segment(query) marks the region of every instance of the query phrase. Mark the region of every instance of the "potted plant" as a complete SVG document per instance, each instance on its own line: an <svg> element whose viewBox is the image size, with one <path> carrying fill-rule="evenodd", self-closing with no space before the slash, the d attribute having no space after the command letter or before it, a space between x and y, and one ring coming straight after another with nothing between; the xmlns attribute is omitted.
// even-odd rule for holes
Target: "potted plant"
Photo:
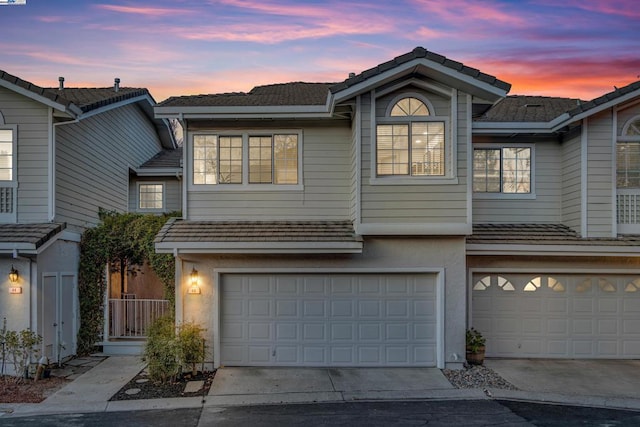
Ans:
<svg viewBox="0 0 640 427"><path fill-rule="evenodd" d="M485 347L486 339L479 331L472 327L466 331L466 358L467 362L471 365L482 365L484 361L485 355Z"/></svg>

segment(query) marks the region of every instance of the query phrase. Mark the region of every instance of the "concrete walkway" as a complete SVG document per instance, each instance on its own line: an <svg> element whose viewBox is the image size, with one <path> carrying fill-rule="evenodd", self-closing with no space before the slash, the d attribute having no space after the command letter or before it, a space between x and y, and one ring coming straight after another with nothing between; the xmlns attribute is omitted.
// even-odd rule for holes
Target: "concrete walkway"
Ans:
<svg viewBox="0 0 640 427"><path fill-rule="evenodd" d="M509 399L640 410L639 388L640 380L640 361L510 360L487 360L486 365L517 387L517 391L494 389L455 389L437 368L222 368L218 370L209 393L205 398L199 397L134 400L108 402L111 397L142 370L144 365L137 356L111 356L86 372L39 404L0 404L0 417L42 414L212 407L265 404L389 400Z"/></svg>

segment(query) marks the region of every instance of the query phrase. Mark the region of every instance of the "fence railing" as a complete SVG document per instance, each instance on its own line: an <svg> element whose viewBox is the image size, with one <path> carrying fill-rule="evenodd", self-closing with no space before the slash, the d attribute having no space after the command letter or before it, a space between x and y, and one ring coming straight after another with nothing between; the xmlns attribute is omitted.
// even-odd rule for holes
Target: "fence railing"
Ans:
<svg viewBox="0 0 640 427"><path fill-rule="evenodd" d="M144 299L109 299L109 338L145 338L149 326L153 321L169 312L169 300Z"/></svg>

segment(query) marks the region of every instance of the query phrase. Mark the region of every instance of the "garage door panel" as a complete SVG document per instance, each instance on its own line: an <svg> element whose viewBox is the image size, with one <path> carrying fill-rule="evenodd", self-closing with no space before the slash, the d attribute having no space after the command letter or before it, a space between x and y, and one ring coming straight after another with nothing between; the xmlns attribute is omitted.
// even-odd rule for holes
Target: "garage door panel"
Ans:
<svg viewBox="0 0 640 427"><path fill-rule="evenodd" d="M472 306L473 324L487 337L487 355L499 357L567 357L590 358L640 358L640 275L590 275L578 274L484 273L474 275L472 287ZM514 291L506 292L505 277L514 285Z"/></svg>
<svg viewBox="0 0 640 427"><path fill-rule="evenodd" d="M245 365L266 366L274 365L295 366L436 366L436 331L437 325L435 275L383 274L344 274L332 275L310 274L297 275L291 274L224 274L220 286L220 328L221 364L241 366Z"/></svg>
<svg viewBox="0 0 640 427"><path fill-rule="evenodd" d="M354 312L353 301L349 300L341 300L337 301L331 301L331 317L354 317Z"/></svg>
<svg viewBox="0 0 640 427"><path fill-rule="evenodd" d="M252 317L271 317L271 305L270 300L264 299L256 299L249 301L248 309L248 315Z"/></svg>

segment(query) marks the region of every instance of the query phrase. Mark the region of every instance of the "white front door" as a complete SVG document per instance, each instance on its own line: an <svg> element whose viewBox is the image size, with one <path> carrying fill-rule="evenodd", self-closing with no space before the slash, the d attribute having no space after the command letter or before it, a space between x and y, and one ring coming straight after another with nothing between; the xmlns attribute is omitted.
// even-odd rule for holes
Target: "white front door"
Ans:
<svg viewBox="0 0 640 427"><path fill-rule="evenodd" d="M220 288L220 343L221 365L232 366L437 366L437 297L436 274L222 274Z"/></svg>
<svg viewBox="0 0 640 427"><path fill-rule="evenodd" d="M43 299L41 303L42 311L41 319L44 354L51 362L59 363L76 353L76 340L78 311L76 277L74 273L43 273L42 292Z"/></svg>

